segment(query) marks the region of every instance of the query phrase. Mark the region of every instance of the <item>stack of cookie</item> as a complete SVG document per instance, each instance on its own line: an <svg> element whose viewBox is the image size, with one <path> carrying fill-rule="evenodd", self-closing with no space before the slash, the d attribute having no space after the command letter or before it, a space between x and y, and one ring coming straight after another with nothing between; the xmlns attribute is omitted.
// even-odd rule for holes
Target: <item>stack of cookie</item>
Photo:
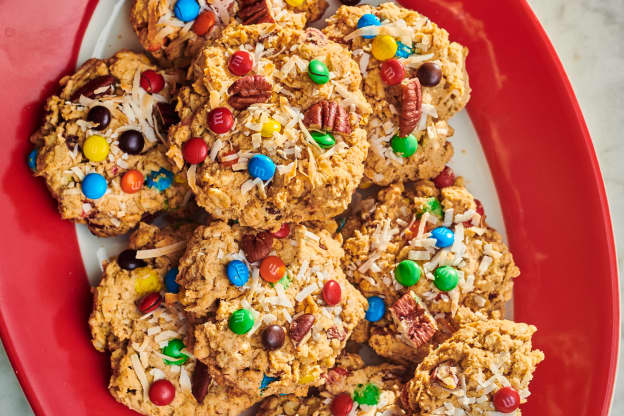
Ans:
<svg viewBox="0 0 624 416"><path fill-rule="evenodd" d="M529 395L528 385L543 354L530 346L535 327L502 319L519 271L500 235L487 224L483 207L446 164L453 155L448 119L463 108L471 96L465 64L468 49L449 40L449 34L421 14L390 4L340 7L322 31L305 25L321 16L327 6L324 0L176 0L135 0L130 20L147 54L122 51L105 60L92 59L61 81L62 92L48 99L43 125L31 138L36 147L28 158L32 170L45 179L63 218L86 224L95 235L106 237L131 232L129 248L103 265L103 278L94 292L94 309L89 321L95 349L111 352L110 394L130 408L146 415L238 414L258 402L257 413L269 415L469 415L520 414L518 407ZM168 219L159 227L148 223L163 212ZM367 351L365 363L355 352Z"/></svg>

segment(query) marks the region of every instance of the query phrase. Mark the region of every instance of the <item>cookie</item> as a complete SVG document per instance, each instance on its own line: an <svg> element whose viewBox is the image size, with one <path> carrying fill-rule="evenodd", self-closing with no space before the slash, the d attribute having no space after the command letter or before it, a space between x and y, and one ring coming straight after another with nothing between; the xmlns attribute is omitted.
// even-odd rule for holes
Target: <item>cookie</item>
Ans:
<svg viewBox="0 0 624 416"><path fill-rule="evenodd" d="M499 234L486 224L482 206L464 187L462 178L439 189L429 180L406 185L396 184L382 190L355 221L360 224L345 242L344 270L349 280L358 287L369 300L368 321L372 323L369 343L378 354L393 360L417 362L427 353L430 346L449 336L461 321L502 317L505 303L511 298L513 279L520 274L512 256Z"/></svg>
<svg viewBox="0 0 624 416"><path fill-rule="evenodd" d="M35 175L43 177L53 197L57 199L62 218L86 224L94 235L105 237L122 234L132 229L143 217L167 210L181 209L189 200L191 195L183 175L175 177L165 153L163 133L168 125L176 121L176 115L169 103L180 77L178 73L158 70L145 55L122 51L107 59L90 59L74 73L60 80L61 92L47 99L43 123L30 139L38 148L34 169Z"/></svg>
<svg viewBox="0 0 624 416"><path fill-rule="evenodd" d="M182 122L169 130L170 147L168 154L179 168L186 166L189 183L198 203L217 219L238 220L242 225L265 229L278 228L283 222L298 223L315 220L325 220L344 211L363 174L363 165L368 149L364 125L371 108L360 91L361 78L355 62L347 57L344 47L328 40L315 28L304 31L287 29L270 24L247 26L231 26L225 29L217 44L204 48L189 71L193 86L181 89L177 108Z"/></svg>
<svg viewBox="0 0 624 416"><path fill-rule="evenodd" d="M333 366L336 358L342 351L353 329L364 316L366 299L345 279L339 264L343 253L339 243L325 230L310 229L302 225L293 226L286 232L271 234L220 222L196 229L181 260L177 281L181 287L180 300L189 315L205 322L196 326L194 355L209 367L211 375L220 383L234 386L242 392L259 398L274 394L306 394L308 387L323 384L322 374Z"/></svg>
<svg viewBox="0 0 624 416"><path fill-rule="evenodd" d="M482 415L497 412L508 414L521 415L520 410L515 410L520 403L525 403L530 393L528 387L536 367L544 358L544 354L538 350L532 350L531 337L536 330L535 326L503 320L478 321L464 326L428 356L417 368L411 381L405 385L401 398L403 406L412 414L427 415L461 414L470 415Z"/></svg>
<svg viewBox="0 0 624 416"><path fill-rule="evenodd" d="M402 366L386 364L365 367L358 355L349 354L338 362L336 367L328 371L325 376L326 382L319 391L305 398L299 398L291 396L275 396L264 400L260 406L257 415L262 416L296 415L301 416L313 415L320 416L345 415L349 414L358 416L382 414L395 415L402 415L407 414L399 406L399 399L401 391L402 380L407 370Z"/></svg>
<svg viewBox="0 0 624 416"><path fill-rule="evenodd" d="M130 12L130 22L142 46L154 56L160 64L187 67L203 46L218 37L224 27L235 20L243 24L251 24L272 22L295 28L303 28L307 21L314 21L321 17L328 5L325 0L291 0L287 2L280 0L212 0L135 0Z"/></svg>
<svg viewBox="0 0 624 416"><path fill-rule="evenodd" d="M450 42L448 33L424 16L415 11L403 8L394 3L386 3L376 7L365 5L354 7L343 6L327 21L328 25L323 31L330 39L346 44L359 64L364 78L364 94L374 109L367 129L371 147L366 164L365 175L370 181L380 185L386 185L398 181L429 179L439 174L453 154L452 146L447 140L454 131L445 121L465 106L471 95L465 63L468 49L455 42Z"/></svg>

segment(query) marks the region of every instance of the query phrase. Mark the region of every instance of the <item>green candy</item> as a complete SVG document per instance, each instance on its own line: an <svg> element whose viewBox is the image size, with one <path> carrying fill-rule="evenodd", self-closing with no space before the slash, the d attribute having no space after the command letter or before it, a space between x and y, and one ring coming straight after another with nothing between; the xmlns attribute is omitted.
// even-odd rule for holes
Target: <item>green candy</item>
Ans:
<svg viewBox="0 0 624 416"><path fill-rule="evenodd" d="M314 83L319 84L326 84L329 80L329 71L326 65L321 61L315 59L309 62L308 69L308 74L310 78Z"/></svg>
<svg viewBox="0 0 624 416"><path fill-rule="evenodd" d="M309 132L315 141L321 148L326 149L333 147L335 144L335 139L330 133L324 132L314 131Z"/></svg>
<svg viewBox="0 0 624 416"><path fill-rule="evenodd" d="M394 136L391 141L391 146L395 154L406 158L412 156L416 151L418 147L418 140L411 134L405 137L400 137L397 135Z"/></svg>
<svg viewBox="0 0 624 416"><path fill-rule="evenodd" d="M437 288L442 291L448 291L452 290L457 286L458 282L458 274L456 269L450 266L442 266L437 268L434 272L434 283Z"/></svg>
<svg viewBox="0 0 624 416"><path fill-rule="evenodd" d="M421 271L418 265L414 262L410 260L403 260L396 266L395 271L395 277L398 282L402 285L406 287L412 286L418 282L421 275Z"/></svg>
<svg viewBox="0 0 624 416"><path fill-rule="evenodd" d="M375 385L371 383L367 383L366 385L359 384L355 390L353 394L353 398L357 403L367 405L377 405L379 401L380 393L379 388Z"/></svg>
<svg viewBox="0 0 624 416"><path fill-rule="evenodd" d="M162 353L167 356L177 360L171 360L163 359L164 363L168 365L183 365L187 361L189 357L185 354L181 352L185 347L184 342L180 339L171 339L166 346L162 349Z"/></svg>
<svg viewBox="0 0 624 416"><path fill-rule="evenodd" d="M418 213L419 220L421 216L426 212L428 212L435 215L441 218L443 214L441 205L437 199L432 197L427 201L425 206L420 210L422 211Z"/></svg>
<svg viewBox="0 0 624 416"><path fill-rule="evenodd" d="M254 319L250 311L246 309L239 309L232 313L229 319L229 328L235 333L241 335L246 333L253 327L254 323Z"/></svg>
<svg viewBox="0 0 624 416"><path fill-rule="evenodd" d="M289 274L287 272L278 282L274 283L270 283L271 288L272 287L275 287L276 284L280 284L284 289L287 289L290 285L292 280Z"/></svg>

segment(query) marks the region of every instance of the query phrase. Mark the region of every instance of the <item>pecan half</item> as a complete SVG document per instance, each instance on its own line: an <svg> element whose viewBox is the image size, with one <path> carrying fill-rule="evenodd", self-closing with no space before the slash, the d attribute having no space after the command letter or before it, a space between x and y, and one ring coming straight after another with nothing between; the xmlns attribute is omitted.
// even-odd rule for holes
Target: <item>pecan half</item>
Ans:
<svg viewBox="0 0 624 416"><path fill-rule="evenodd" d="M239 3L240 8L238 12L238 18L241 20L243 24L247 25L263 23L273 23L274 19L271 15L269 6L266 0L240 0Z"/></svg>
<svg viewBox="0 0 624 416"><path fill-rule="evenodd" d="M238 110L242 110L255 103L265 103L271 96L272 85L261 75L250 75L239 79L232 84L228 89L229 97L228 102L232 107Z"/></svg>
<svg viewBox="0 0 624 416"><path fill-rule="evenodd" d="M327 38L323 32L316 28L310 27L305 29L304 36L304 42L308 42L320 46L325 45L329 42Z"/></svg>
<svg viewBox="0 0 624 416"><path fill-rule="evenodd" d="M192 377L192 393L198 403L202 403L202 402L207 394L211 381L211 377L209 373L208 368L205 364L197 360L195 368Z"/></svg>
<svg viewBox="0 0 624 416"><path fill-rule="evenodd" d="M272 248L273 240L273 236L268 232L264 231L255 235L251 234L246 234L242 237L240 245L245 254L247 260L251 263L261 260L269 254Z"/></svg>
<svg viewBox="0 0 624 416"><path fill-rule="evenodd" d="M104 75L95 78L89 81L75 92L70 99L72 101L78 100L80 96L84 96L88 98L93 98L97 95L96 91L100 89L111 85L115 83L116 79L111 75Z"/></svg>
<svg viewBox="0 0 624 416"><path fill-rule="evenodd" d="M453 390L457 388L459 382L458 373L458 369L455 363L451 361L446 361L439 364L432 372L431 376L432 380L436 382L446 389Z"/></svg>
<svg viewBox="0 0 624 416"><path fill-rule="evenodd" d="M402 137L409 135L416 127L421 116L422 99L421 86L418 78L412 78L401 85L401 111L399 117L399 135Z"/></svg>
<svg viewBox="0 0 624 416"><path fill-rule="evenodd" d="M300 316L293 320L290 326L289 330L289 334L292 340L296 343L301 342L305 337L312 327L315 321L315 316L311 314L307 313Z"/></svg>
<svg viewBox="0 0 624 416"><path fill-rule="evenodd" d="M327 338L330 339L339 339L337 340L342 341L346 338L346 334L343 328L339 328L335 326L333 326L328 329L327 330Z"/></svg>
<svg viewBox="0 0 624 416"><path fill-rule="evenodd" d="M435 320L429 313L421 302L413 292L408 292L395 302L390 309L391 314L394 321L405 342L416 348L428 343L437 331L437 325Z"/></svg>
<svg viewBox="0 0 624 416"><path fill-rule="evenodd" d="M347 112L336 102L328 100L322 100L308 108L304 114L303 122L308 128L347 134L351 133L351 128Z"/></svg>

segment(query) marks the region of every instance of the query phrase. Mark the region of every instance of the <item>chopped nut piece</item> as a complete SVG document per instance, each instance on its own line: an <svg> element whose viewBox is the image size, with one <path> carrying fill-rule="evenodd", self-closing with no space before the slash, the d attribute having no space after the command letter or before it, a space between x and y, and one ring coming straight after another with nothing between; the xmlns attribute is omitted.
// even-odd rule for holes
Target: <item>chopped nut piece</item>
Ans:
<svg viewBox="0 0 624 416"><path fill-rule="evenodd" d="M393 304L390 310L393 319L403 337L404 341L415 348L417 348L429 342L437 330L437 325L435 319L431 316L417 296L412 292L408 292Z"/></svg>

